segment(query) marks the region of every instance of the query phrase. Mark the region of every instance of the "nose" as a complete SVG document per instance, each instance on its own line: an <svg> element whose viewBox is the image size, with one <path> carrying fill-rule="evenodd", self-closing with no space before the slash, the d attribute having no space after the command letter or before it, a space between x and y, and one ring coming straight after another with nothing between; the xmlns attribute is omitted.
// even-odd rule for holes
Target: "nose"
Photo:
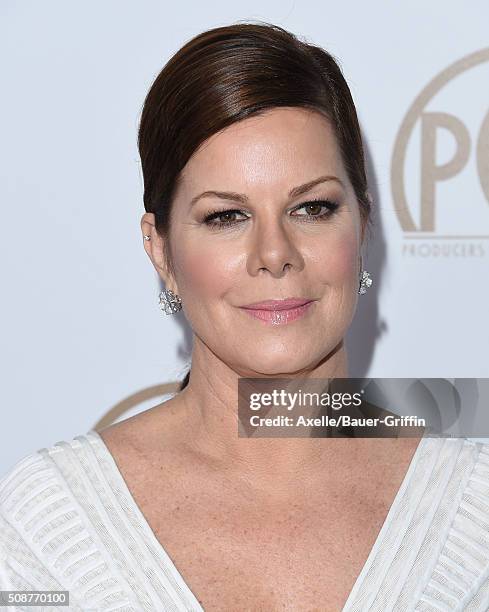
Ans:
<svg viewBox="0 0 489 612"><path fill-rule="evenodd" d="M302 270L304 266L304 260L298 248L297 242L294 238L293 228L285 227L282 220L269 218L256 222L251 235L247 264L248 273L252 276L257 276L262 270L266 270L276 278L282 277L287 269L298 271Z"/></svg>

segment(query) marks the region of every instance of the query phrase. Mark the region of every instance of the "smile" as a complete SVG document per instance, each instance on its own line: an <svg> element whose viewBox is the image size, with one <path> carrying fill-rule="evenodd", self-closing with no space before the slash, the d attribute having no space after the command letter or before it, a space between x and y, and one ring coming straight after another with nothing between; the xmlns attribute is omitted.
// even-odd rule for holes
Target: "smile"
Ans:
<svg viewBox="0 0 489 612"><path fill-rule="evenodd" d="M313 300L300 306L294 307L288 309L270 310L247 308L240 308L245 312L252 317L260 320L267 324L276 325L284 325L292 322L304 316L308 313L315 301Z"/></svg>

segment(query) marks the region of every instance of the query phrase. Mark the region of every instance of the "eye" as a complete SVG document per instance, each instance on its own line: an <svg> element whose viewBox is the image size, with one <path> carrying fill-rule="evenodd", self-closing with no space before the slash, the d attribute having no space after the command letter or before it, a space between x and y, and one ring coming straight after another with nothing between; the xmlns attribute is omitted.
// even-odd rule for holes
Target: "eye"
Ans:
<svg viewBox="0 0 489 612"><path fill-rule="evenodd" d="M302 204L293 210L296 211L304 209L308 212L304 215L294 215L292 216L306 217L308 222L310 221L315 222L316 220L321 221L333 215L339 207L338 203L328 200L312 200Z"/></svg>
<svg viewBox="0 0 489 612"><path fill-rule="evenodd" d="M294 212L303 209L307 210L306 214L291 214L292 217L300 218L303 222L318 222L325 221L334 214L339 207L339 204L329 200L319 199L303 203L291 211ZM203 223L214 229L222 229L237 225L248 218L247 214L238 209L230 209L228 210L217 210L209 211L203 219ZM241 215L245 219L236 219L236 215Z"/></svg>
<svg viewBox="0 0 489 612"><path fill-rule="evenodd" d="M229 210L219 211L220 210L211 211L205 216L203 222L207 225L216 228L227 227L241 222L234 219L233 218L234 215L241 215L245 216L243 212L234 208Z"/></svg>

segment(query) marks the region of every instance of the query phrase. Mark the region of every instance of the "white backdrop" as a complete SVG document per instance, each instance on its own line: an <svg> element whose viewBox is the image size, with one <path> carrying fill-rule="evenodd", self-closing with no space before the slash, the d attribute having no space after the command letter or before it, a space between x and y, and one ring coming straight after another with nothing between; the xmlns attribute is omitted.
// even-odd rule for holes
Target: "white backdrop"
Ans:
<svg viewBox="0 0 489 612"><path fill-rule="evenodd" d="M206 29L250 18L273 22L330 51L339 59L356 104L367 144L376 226L364 263L375 284L359 301L358 313L348 335L351 377L489 377L489 118L489 5L481 0L463 4L434 0L429 2L305 2L249 0L244 4L224 2L86 1L82 2L3 0L0 5L1 111L0 167L2 295L1 474L26 453L85 432L101 419L122 418L156 404L172 389L163 385L182 377L191 351L191 333L181 316L166 317L156 306L161 284L142 246L140 227L143 187L136 142L138 120L146 91L166 61L190 38Z"/></svg>

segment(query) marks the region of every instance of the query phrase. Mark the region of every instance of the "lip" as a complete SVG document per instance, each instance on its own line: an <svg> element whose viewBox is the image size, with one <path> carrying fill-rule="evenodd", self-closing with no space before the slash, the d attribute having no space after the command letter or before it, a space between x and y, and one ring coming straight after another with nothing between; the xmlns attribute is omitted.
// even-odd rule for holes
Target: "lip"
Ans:
<svg viewBox="0 0 489 612"><path fill-rule="evenodd" d="M253 306L241 307L243 311L252 317L261 320L266 324L277 325L283 325L288 324L306 315L317 300L313 300L295 299L295 301L289 300L270 300L266 302L259 303L260 307ZM290 303L295 304L300 304L291 307Z"/></svg>
<svg viewBox="0 0 489 612"><path fill-rule="evenodd" d="M300 307L313 301L313 299L292 297L280 300L276 300L272 299L254 303L243 306L240 308L266 311L272 311L287 310Z"/></svg>

